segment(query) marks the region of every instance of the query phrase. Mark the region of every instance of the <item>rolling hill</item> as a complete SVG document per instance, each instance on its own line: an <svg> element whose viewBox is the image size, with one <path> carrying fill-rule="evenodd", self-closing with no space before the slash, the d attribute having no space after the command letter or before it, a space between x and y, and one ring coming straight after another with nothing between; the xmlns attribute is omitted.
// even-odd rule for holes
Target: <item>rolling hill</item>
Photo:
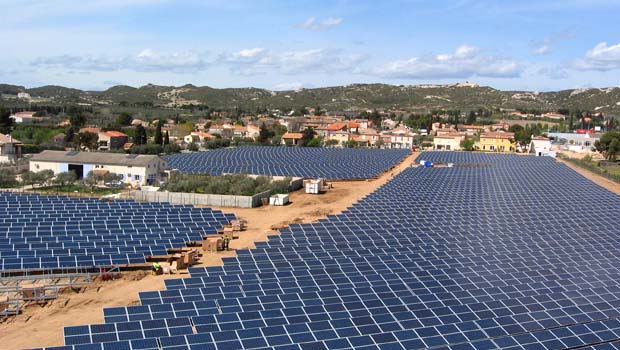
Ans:
<svg viewBox="0 0 620 350"><path fill-rule="evenodd" d="M395 109L414 111L426 111L436 109L456 109L467 110L481 107L513 109L522 108L550 111L560 108L577 109L602 112L620 116L620 88L595 88L552 92L502 91L490 87L449 85L439 86L400 86L384 84L357 84L290 91L273 91L257 88L229 88L219 89L206 86L195 86L190 84L178 87L149 84L138 88L123 85L115 86L103 91L86 91L58 86L45 86L34 88L4 84L0 84L0 92L5 96L27 91L32 97L47 98L59 103L80 102L107 105L130 104L146 104L171 108L184 105L199 104L217 108L241 108L247 110L254 110L258 108L283 109L307 106L320 106L325 109L334 110Z"/></svg>

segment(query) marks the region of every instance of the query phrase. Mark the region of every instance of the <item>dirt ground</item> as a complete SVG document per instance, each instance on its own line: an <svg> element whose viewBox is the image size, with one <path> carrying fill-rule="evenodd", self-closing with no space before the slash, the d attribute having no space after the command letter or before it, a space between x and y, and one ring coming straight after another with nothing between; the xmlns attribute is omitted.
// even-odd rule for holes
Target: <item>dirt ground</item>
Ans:
<svg viewBox="0 0 620 350"><path fill-rule="evenodd" d="M103 307L135 305L139 304L138 293L142 291L164 290L163 279L188 277L188 274L156 276L151 276L147 271L124 273L121 279L105 282L99 282L78 293L72 292L64 293L57 299L42 306L35 305L26 308L22 314L0 321L0 348L9 350L14 349L55 346L63 345L63 327L67 326L103 323ZM333 189L321 195L312 195L297 191L291 194L289 205L278 207L266 206L252 209L230 208L226 207L216 208L228 213L233 213L239 218L247 220L247 230L239 234L239 238L230 243L232 251L213 253L206 253L201 257L200 265L210 266L222 264L221 257L235 255L234 249L253 248L256 241L265 241L268 234L278 233L271 227L278 227L291 223L312 222L331 214L339 213L390 180L390 178L409 166L417 156L416 152L407 158L395 168L376 179L364 181L333 182Z"/></svg>

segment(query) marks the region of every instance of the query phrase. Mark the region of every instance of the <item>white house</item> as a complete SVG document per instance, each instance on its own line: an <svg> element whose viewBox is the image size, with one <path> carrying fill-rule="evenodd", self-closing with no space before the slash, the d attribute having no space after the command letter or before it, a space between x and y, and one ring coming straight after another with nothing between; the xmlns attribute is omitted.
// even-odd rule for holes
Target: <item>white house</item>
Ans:
<svg viewBox="0 0 620 350"><path fill-rule="evenodd" d="M34 116L36 112L28 111L24 112L18 112L10 116L11 120L12 118L16 124L27 123L31 123L39 121L41 121L49 119L50 118L44 117L36 117Z"/></svg>
<svg viewBox="0 0 620 350"><path fill-rule="evenodd" d="M21 149L22 143L18 140L13 138L9 135L0 134L0 163L6 163L13 162L18 159L21 155Z"/></svg>
<svg viewBox="0 0 620 350"><path fill-rule="evenodd" d="M44 170L52 170L56 175L63 172L74 171L79 178L85 177L90 171L99 172L100 174L111 173L119 174L123 176L123 181L133 186L158 184L165 176L165 170L167 170L167 164L165 160L155 155L145 155L113 153L66 151L58 151L46 150L33 156L30 160L29 167L30 171L36 172Z"/></svg>
<svg viewBox="0 0 620 350"><path fill-rule="evenodd" d="M537 137L533 137L529 145L529 153L538 156L555 156L555 152L551 152L551 143L549 139L545 137L539 136L535 136Z"/></svg>
<svg viewBox="0 0 620 350"><path fill-rule="evenodd" d="M407 127L401 126L390 131L382 133L382 138L384 142L383 148L410 149L412 149L414 145L414 138L416 134L411 132Z"/></svg>

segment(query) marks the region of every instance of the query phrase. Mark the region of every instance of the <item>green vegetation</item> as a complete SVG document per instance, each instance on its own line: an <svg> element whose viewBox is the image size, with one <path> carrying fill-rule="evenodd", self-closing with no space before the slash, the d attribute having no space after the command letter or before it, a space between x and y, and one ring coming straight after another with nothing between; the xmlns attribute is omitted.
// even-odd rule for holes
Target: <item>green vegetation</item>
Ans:
<svg viewBox="0 0 620 350"><path fill-rule="evenodd" d="M2 106L0 106L0 133L5 134L10 134L12 130L14 123L13 119L10 118L11 112L7 109L6 109Z"/></svg>
<svg viewBox="0 0 620 350"><path fill-rule="evenodd" d="M216 176L204 175L182 174L178 174L172 176L168 182L163 186L161 190L175 192L232 195L240 195L249 196L269 190L274 194L281 193L289 193L291 178L286 178L272 182L272 178L265 176L259 176L253 179L247 175L243 174Z"/></svg>
<svg viewBox="0 0 620 350"><path fill-rule="evenodd" d="M58 193L84 193L100 195L118 194L122 189L117 188L92 187L80 184L61 185L35 188L37 192Z"/></svg>
<svg viewBox="0 0 620 350"><path fill-rule="evenodd" d="M469 137L465 137L460 143L460 146L463 150L468 151L472 151L474 150L475 142L476 142L473 138Z"/></svg>
<svg viewBox="0 0 620 350"><path fill-rule="evenodd" d="M19 183L16 178L15 174L14 174L10 171L6 169L0 169L0 188L14 188L19 186Z"/></svg>
<svg viewBox="0 0 620 350"><path fill-rule="evenodd" d="M602 136L600 140L595 143L595 147L597 151L604 155L607 160L615 160L620 154L620 131L611 131L606 133Z"/></svg>

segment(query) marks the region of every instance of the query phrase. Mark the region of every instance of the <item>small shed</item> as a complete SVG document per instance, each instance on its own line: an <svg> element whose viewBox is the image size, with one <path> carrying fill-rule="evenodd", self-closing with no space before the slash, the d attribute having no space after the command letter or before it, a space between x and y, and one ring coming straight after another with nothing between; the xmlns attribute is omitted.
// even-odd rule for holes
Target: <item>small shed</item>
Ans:
<svg viewBox="0 0 620 350"><path fill-rule="evenodd" d="M274 194L276 195L272 195L269 199L269 204L272 205L277 206L281 206L285 205L290 202L289 201L289 195L287 194Z"/></svg>

